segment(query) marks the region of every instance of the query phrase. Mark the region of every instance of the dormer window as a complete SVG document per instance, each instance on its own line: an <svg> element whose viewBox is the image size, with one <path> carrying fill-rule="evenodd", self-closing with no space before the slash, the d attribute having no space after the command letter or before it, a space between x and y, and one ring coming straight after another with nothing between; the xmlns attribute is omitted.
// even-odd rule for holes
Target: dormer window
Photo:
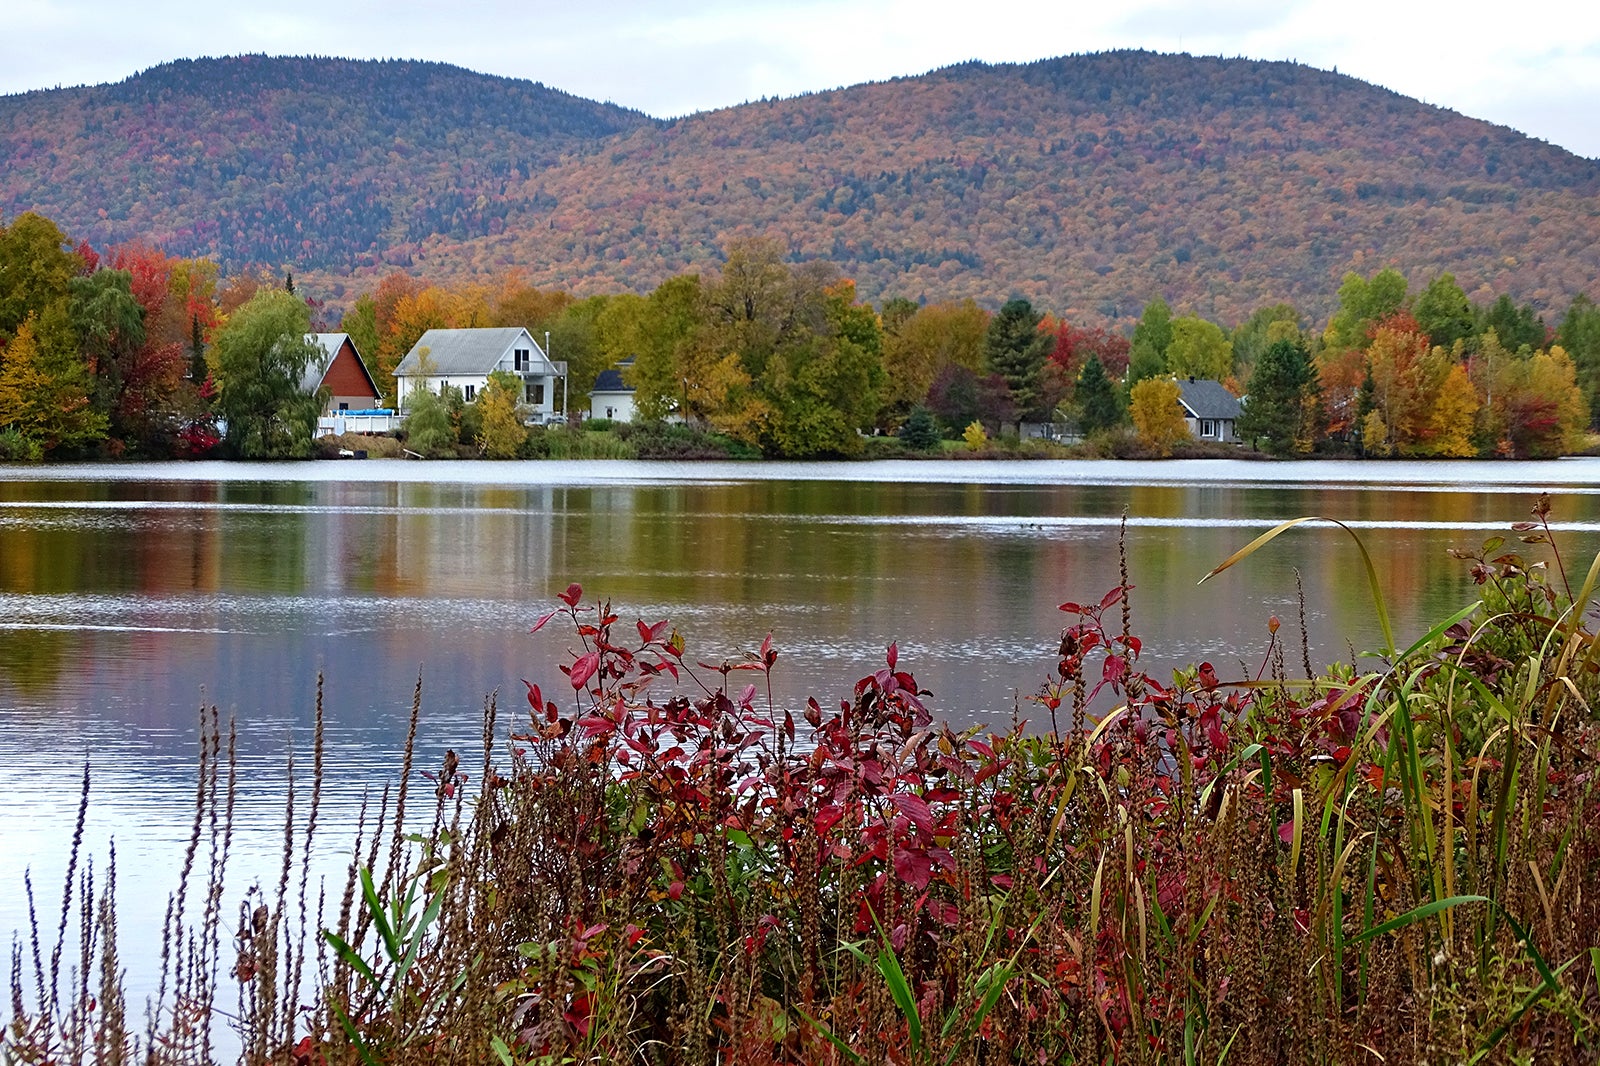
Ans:
<svg viewBox="0 0 1600 1066"><path fill-rule="evenodd" d="M515 371L520 373L528 370L530 366L530 349L514 349L514 367Z"/></svg>

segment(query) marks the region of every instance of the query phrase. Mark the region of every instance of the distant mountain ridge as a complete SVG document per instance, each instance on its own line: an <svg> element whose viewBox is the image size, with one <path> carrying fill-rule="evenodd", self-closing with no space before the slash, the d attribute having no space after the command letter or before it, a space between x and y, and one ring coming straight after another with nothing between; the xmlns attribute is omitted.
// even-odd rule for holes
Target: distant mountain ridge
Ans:
<svg viewBox="0 0 1600 1066"><path fill-rule="evenodd" d="M403 267L441 279L519 268L529 280L584 292L650 288L675 273L714 263L729 236L757 231L785 236L795 257L833 259L868 297L975 298L992 305L1013 292L1082 318L1128 315L1153 294L1222 319L1285 298L1311 313L1326 310L1343 272L1395 265L1418 282L1449 269L1476 295L1503 291L1552 309L1582 290L1600 298L1600 162L1345 76L1281 62L1111 51L1017 65L960 64L919 76L716 110L669 122L527 83L430 63L248 57L167 64L114 85L0 97L0 214L36 208L94 243L146 237L179 254L213 254L231 268L256 262L313 274L337 289L343 276Z"/></svg>
<svg viewBox="0 0 1600 1066"><path fill-rule="evenodd" d="M466 237L493 231L503 216L505 186L551 165L570 151L655 121L637 112L584 99L531 82L485 75L440 63L246 56L171 62L111 85L48 91L0 98L0 148L7 161L0 182L0 208L8 217L31 207L93 242L151 239L176 254L216 256L227 268L266 262L348 270L380 259L389 249L440 233Z"/></svg>

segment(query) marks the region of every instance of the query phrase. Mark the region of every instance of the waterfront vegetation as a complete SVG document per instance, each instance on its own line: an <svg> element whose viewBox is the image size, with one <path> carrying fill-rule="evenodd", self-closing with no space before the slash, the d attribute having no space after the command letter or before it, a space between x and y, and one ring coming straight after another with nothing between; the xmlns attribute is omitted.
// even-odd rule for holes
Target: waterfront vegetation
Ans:
<svg viewBox="0 0 1600 1066"><path fill-rule="evenodd" d="M702 661L668 620L637 620L571 586L533 631L571 646L560 676L530 679L511 713L486 700L480 753L416 766L420 685L397 787L366 809L342 891L321 889L308 874L323 779L321 708L309 784L291 792L278 880L240 893L226 878L237 779L234 730L205 712L189 852L168 909L153 1004L128 1002L117 940L115 858L95 870L75 851L56 913L41 885L31 929L12 953L10 1003L0 1054L7 1062L208 1062L236 1043L240 1062L1137 1063L1594 1062L1600 1047L1600 759L1600 649L1592 622L1600 568L1561 555L1542 499L1531 520L1461 556L1480 594L1405 648L1397 646L1363 545L1348 548L1364 564L1383 645L1370 660L1316 666L1302 640L1305 618L1271 619L1258 657L1150 676L1134 625L1143 604L1126 568L1106 594L1064 605L1058 655L1024 713L1032 726L957 732L932 720L913 669L891 644L879 666L831 699L779 704L769 682L785 661L769 637L732 661ZM1294 531L1286 522L1219 564L1213 581Z"/></svg>
<svg viewBox="0 0 1600 1066"><path fill-rule="evenodd" d="M385 393L392 393L394 368L429 327L523 326L548 339L553 357L568 364L569 421L574 422L597 375L621 363L644 422L684 422L700 432L693 440L651 429L639 441L546 437L520 423L517 381L487 383L473 404L450 387L410 411L402 442L414 455L500 458L745 455L787 459L853 458L867 452L871 438L898 434L920 453L943 441L972 443L1035 432L1089 441L1089 454L1183 455L1189 436L1172 391L1176 378L1214 379L1248 400L1237 427L1247 446L1275 455L1545 458L1583 450L1600 409L1600 309L1580 293L1552 328L1538 308L1503 295L1474 303L1448 272L1417 288L1394 269L1343 277L1329 321L1316 324L1288 303L1263 306L1239 323L1216 323L1152 297L1131 330L1115 320L1068 321L1004 294L1006 281L997 278L993 313L973 301L923 304L897 296L875 307L858 299L854 283L822 260L796 262L778 240L755 237L729 241L714 269L670 277L651 291L587 297L531 287L514 275L447 286L395 272L355 299L339 318ZM97 251L70 240L48 219L27 212L0 231L0 461L132 456L302 458L312 454L318 404L299 390L304 368L317 349L303 335L333 328L332 310L295 292L291 274L221 276L212 261L176 259L145 245Z"/></svg>

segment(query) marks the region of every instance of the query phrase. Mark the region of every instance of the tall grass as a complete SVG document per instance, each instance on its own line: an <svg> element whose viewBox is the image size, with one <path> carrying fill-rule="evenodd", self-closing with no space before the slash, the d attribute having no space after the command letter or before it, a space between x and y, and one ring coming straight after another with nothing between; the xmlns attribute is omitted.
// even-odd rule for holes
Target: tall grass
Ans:
<svg viewBox="0 0 1600 1066"><path fill-rule="evenodd" d="M1313 672L1302 636L1295 677L1285 628L1274 618L1258 671L1229 677L1207 662L1158 680L1142 671L1128 574L1100 600L1068 604L1056 662L1034 699L1048 730L951 731L893 648L835 704L776 705L768 682L780 656L770 639L731 660L697 661L668 622L626 621L573 586L539 625L565 624L577 648L553 686L527 685L527 709L501 738L496 700L486 701L480 764L451 751L437 768L410 765L422 702L418 686L399 789L366 812L341 901L307 898L307 862L322 774L319 726L305 829L297 836L292 791L278 884L247 892L233 929L222 904L234 784L233 736L205 715L190 855L167 918L161 985L142 1034L128 1026L115 945L114 862L100 884L73 859L53 940L36 923L13 957L6 1062L211 1062L220 987L235 985L243 1063L1142 1063L1595 1062L1600 1054L1600 729L1594 712L1599 654L1589 620L1600 560L1572 587L1541 508L1515 532L1550 555L1534 562L1496 540L1466 556L1482 595L1403 650L1395 644L1369 563L1386 648L1370 669L1348 662ZM58 959L74 914L83 945L66 982ZM1286 525L1239 552L1214 574L1265 549Z"/></svg>

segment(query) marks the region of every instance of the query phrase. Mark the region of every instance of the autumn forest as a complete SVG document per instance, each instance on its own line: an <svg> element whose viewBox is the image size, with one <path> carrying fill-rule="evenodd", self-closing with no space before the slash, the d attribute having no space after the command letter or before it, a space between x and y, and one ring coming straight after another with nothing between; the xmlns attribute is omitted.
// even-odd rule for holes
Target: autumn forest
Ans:
<svg viewBox="0 0 1600 1066"><path fill-rule="evenodd" d="M574 410L600 373L624 361L643 417L685 422L768 457L853 456L888 434L923 450L959 438L978 448L1039 425L1098 454L1168 454L1183 441L1173 378L1215 379L1248 402L1238 428L1248 445L1275 454L1547 456L1585 449L1600 403L1600 163L1334 73L1289 64L1117 51L1016 65L968 64L883 83L744 105L668 122L531 83L430 63L248 57L173 62L115 84L0 97L0 458L309 454L315 399L294 394L294 368L230 362L254 338L348 331L391 401L395 366L427 328L514 325L549 334L553 357L567 362ZM476 413L455 400L444 454L544 454L518 433L486 445ZM249 445L224 434L263 412Z"/></svg>

